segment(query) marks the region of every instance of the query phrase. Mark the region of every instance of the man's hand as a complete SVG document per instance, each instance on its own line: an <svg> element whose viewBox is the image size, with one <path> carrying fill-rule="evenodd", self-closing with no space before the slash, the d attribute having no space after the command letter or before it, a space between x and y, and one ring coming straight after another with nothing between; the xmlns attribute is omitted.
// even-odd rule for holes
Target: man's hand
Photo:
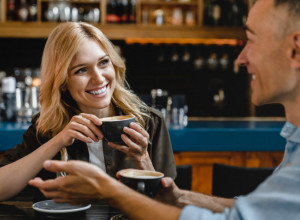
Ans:
<svg viewBox="0 0 300 220"><path fill-rule="evenodd" d="M102 199L108 199L111 191L106 189L110 185L110 189L114 186L114 183L119 184L119 183L110 177L99 168L91 164L81 161L71 161L67 162L59 161L45 161L43 165L45 169L54 172L65 172L69 175L51 180L42 181L39 177L29 181L29 184L36 187L40 189L43 194L48 198L52 198L56 202L65 202L73 204L75 203L80 204L92 202L92 201Z"/></svg>
<svg viewBox="0 0 300 220"><path fill-rule="evenodd" d="M182 193L182 192L176 185L172 178L168 177L166 177L161 180L161 188L158 194L155 198L155 199L167 204L174 205L180 207L181 207L179 203L179 198L181 197Z"/></svg>

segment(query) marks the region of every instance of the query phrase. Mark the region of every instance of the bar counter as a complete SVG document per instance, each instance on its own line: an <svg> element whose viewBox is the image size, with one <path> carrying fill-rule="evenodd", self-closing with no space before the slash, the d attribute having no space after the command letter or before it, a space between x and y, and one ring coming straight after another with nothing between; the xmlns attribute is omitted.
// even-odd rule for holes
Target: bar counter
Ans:
<svg viewBox="0 0 300 220"><path fill-rule="evenodd" d="M284 122L283 120L263 120L259 119L241 120L225 119L227 120L195 120L189 121L188 126L183 129L175 129L169 128L170 136L174 152L192 152L197 151L201 152L210 151L284 151L285 141L280 135L280 132ZM0 122L0 152L13 148L22 141L22 135L29 125L30 124L7 122Z"/></svg>

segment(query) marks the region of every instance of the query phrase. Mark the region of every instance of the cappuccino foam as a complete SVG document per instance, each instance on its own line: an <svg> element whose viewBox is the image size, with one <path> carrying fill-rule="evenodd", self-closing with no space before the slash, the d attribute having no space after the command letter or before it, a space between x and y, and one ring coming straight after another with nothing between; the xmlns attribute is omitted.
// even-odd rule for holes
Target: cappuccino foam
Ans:
<svg viewBox="0 0 300 220"><path fill-rule="evenodd" d="M152 179L164 176L161 173L149 171L125 171L127 172L122 172L121 175L125 177L133 178L146 179Z"/></svg>
<svg viewBox="0 0 300 220"><path fill-rule="evenodd" d="M103 118L100 120L105 121L117 121L129 119L133 118L135 116L130 115L127 115L123 116L116 116Z"/></svg>

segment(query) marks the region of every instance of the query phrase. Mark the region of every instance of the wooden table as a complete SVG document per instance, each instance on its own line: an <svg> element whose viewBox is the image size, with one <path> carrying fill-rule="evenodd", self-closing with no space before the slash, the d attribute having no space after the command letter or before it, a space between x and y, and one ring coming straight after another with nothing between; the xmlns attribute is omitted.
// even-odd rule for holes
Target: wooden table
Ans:
<svg viewBox="0 0 300 220"><path fill-rule="evenodd" d="M9 201L5 202L0 202L0 220L20 220L43 219L66 219L71 220L69 219L76 220L109 220L111 217L120 213L119 211L111 207L107 204L103 202L103 203L92 204L91 208L85 211L81 212L77 212L73 214L56 214L46 215L33 210L32 206L32 202L24 201Z"/></svg>

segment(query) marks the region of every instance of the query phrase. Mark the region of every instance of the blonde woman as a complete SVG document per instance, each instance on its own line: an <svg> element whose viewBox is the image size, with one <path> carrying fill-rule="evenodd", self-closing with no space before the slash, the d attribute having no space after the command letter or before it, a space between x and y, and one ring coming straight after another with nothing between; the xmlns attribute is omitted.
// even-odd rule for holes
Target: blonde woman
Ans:
<svg viewBox="0 0 300 220"><path fill-rule="evenodd" d="M22 143L12 150L8 150L0 162L0 200L8 199L16 195L26 187L29 180L36 176L46 179L53 178L53 174L42 169L42 165L45 160L53 158L64 160L72 160L77 159L87 161L96 165L113 177L119 169L134 168L162 171L167 176L175 178L176 172L172 149L167 129L160 113L144 104L129 88L125 79L125 67L124 63L113 47L111 43L100 30L93 26L85 23L68 22L60 24L51 32L45 46L42 59L41 68L42 83L40 89L41 112L33 118L32 124L24 134ZM122 139L127 146L118 145L102 140L103 135L97 126L101 125L101 118L125 114L132 114L136 116L136 123L131 123L129 128L124 130L126 135L122 135ZM35 194L34 201L44 199L41 194Z"/></svg>

